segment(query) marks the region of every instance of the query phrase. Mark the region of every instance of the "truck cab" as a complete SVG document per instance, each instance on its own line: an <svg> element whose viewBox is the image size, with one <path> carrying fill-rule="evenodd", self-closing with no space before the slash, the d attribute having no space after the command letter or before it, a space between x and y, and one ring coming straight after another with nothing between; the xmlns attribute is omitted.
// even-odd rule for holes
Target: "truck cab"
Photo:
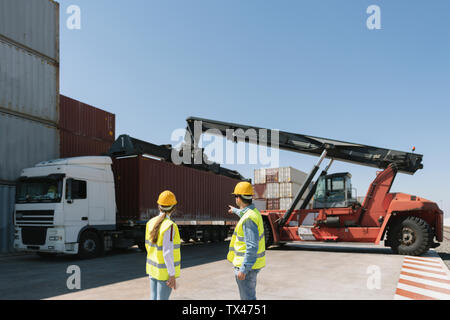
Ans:
<svg viewBox="0 0 450 320"><path fill-rule="evenodd" d="M16 190L16 201L14 217L15 231L14 248L19 251L31 251L50 254L56 253L75 254L79 253L80 238L85 230L114 230L116 225L116 210L114 184L114 179L111 167L112 162L110 157L78 157L80 158L61 159L42 162L31 168L24 169L18 181ZM97 246L103 244L97 241Z"/></svg>
<svg viewBox="0 0 450 320"><path fill-rule="evenodd" d="M347 172L345 173L338 173L320 176L318 180L317 187L314 198L313 209L331 208L345 208L357 203L357 196L353 194L353 190L351 182L351 174Z"/></svg>

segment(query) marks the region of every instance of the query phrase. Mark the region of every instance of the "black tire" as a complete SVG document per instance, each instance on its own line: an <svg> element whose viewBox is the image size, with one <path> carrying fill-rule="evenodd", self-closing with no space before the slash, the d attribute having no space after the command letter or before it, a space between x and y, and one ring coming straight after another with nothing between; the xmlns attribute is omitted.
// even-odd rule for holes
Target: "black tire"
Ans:
<svg viewBox="0 0 450 320"><path fill-rule="evenodd" d="M207 228L204 228L203 232L202 241L205 243L207 243L212 240L212 234L210 229L206 227Z"/></svg>
<svg viewBox="0 0 450 320"><path fill-rule="evenodd" d="M388 231L387 238L389 245L394 253L402 255L419 256L428 252L433 236L432 230L428 223L419 217L411 216L399 221L390 227Z"/></svg>
<svg viewBox="0 0 450 320"><path fill-rule="evenodd" d="M218 228L214 227L212 230L211 240L215 243L220 241L219 238L220 236Z"/></svg>
<svg viewBox="0 0 450 320"><path fill-rule="evenodd" d="M139 249L144 252L145 252L147 251L145 245L145 241L139 241L137 244Z"/></svg>
<svg viewBox="0 0 450 320"><path fill-rule="evenodd" d="M101 255L103 250L100 241L99 237L95 232L91 231L86 231L81 235L80 239L79 248L79 257L83 259L88 259L95 258Z"/></svg>
<svg viewBox="0 0 450 320"><path fill-rule="evenodd" d="M273 235L271 226L268 220L269 219L263 219L264 229L265 243L265 247L268 248L273 244Z"/></svg>
<svg viewBox="0 0 450 320"><path fill-rule="evenodd" d="M222 242L226 240L227 236L227 229L225 227L221 227L219 231L219 238L220 240L218 241Z"/></svg>

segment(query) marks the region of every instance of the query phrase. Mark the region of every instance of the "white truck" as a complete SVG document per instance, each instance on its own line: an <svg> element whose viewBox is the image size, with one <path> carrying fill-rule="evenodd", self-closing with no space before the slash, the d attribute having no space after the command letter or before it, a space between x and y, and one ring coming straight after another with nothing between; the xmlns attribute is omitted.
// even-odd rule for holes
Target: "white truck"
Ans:
<svg viewBox="0 0 450 320"><path fill-rule="evenodd" d="M15 229L14 248L18 251L31 251L43 256L50 256L58 253L76 255L85 258L95 257L115 248L127 248L138 245L141 250L145 250L145 227L149 219L159 213L156 201L160 192L169 189L175 192L179 203L175 220L179 227L181 236L184 241L223 241L227 236L230 229L237 222L235 217L227 213L227 204L233 204L233 198L230 192L225 192L233 189L241 176L236 172L217 167L222 172L214 172L207 167L200 169L184 165L177 166L164 157L154 160L154 154L171 154L171 149L166 146L157 146L123 135L111 147L110 156L97 156L60 159L42 162L31 168L23 169L17 183L14 219Z"/></svg>
<svg viewBox="0 0 450 320"><path fill-rule="evenodd" d="M112 160L108 157L80 157L42 162L31 168L24 169L17 185L15 213L14 217L15 231L14 248L18 251L34 251L44 256L58 253L73 254L79 254L83 257L97 256L103 251L112 248L112 238L116 231L116 214L114 178L111 168ZM97 231L103 231L100 235Z"/></svg>

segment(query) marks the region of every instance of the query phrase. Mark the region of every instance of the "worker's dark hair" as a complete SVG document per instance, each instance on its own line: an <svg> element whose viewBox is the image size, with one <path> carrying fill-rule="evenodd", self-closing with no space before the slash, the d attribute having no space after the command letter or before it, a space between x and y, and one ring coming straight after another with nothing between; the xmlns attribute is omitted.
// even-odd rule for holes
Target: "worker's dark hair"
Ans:
<svg viewBox="0 0 450 320"><path fill-rule="evenodd" d="M237 196L245 203L243 204L250 205L252 204L252 199L246 199L244 198L240 195Z"/></svg>
<svg viewBox="0 0 450 320"><path fill-rule="evenodd" d="M175 211L176 207L177 206L167 207L159 206L160 209L163 213L164 214L159 216L157 221L154 226L154 227L150 232L150 239L151 243L156 244L158 239L159 231L162 223L167 216L168 215Z"/></svg>

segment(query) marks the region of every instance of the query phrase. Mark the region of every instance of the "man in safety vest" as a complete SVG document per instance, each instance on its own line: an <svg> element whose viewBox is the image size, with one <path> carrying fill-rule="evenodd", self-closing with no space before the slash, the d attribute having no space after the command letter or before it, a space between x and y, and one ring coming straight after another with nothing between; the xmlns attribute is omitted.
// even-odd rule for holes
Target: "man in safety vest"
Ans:
<svg viewBox="0 0 450 320"><path fill-rule="evenodd" d="M230 205L229 213L237 214L240 218L232 237L227 258L234 266L236 281L238 285L241 300L256 300L256 290L257 276L259 272L265 265L265 248L264 227L262 217L260 213L252 203L252 197L254 193L252 185L248 182L240 182L236 187L233 194L236 199L236 203L239 209Z"/></svg>
<svg viewBox="0 0 450 320"><path fill-rule="evenodd" d="M177 203L175 196L171 191L164 191L159 195L158 203L160 212L159 216L155 217L148 221L146 226L145 243L147 254L146 272L150 275L151 300L168 300L171 293L172 289L176 289L176 280L180 275L180 265L181 261L180 248L180 234L177 226L170 218L171 214L175 211Z"/></svg>

